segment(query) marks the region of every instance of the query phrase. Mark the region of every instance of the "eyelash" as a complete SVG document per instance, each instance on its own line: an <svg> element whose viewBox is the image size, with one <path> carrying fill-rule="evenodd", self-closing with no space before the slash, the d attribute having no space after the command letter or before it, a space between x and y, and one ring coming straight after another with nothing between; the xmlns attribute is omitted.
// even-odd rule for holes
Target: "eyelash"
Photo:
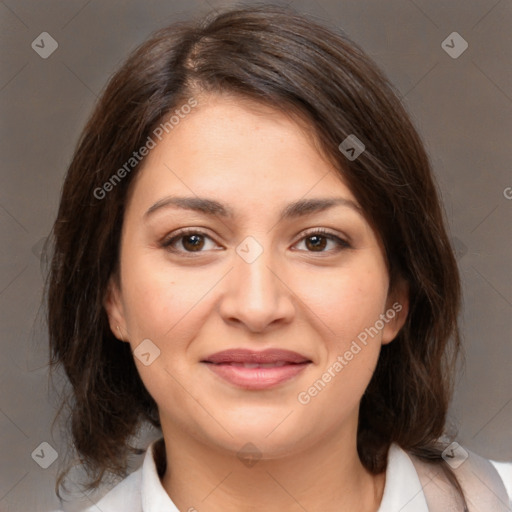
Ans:
<svg viewBox="0 0 512 512"><path fill-rule="evenodd" d="M161 246L170 252L175 253L186 254L186 257L195 257L204 251L189 251L182 249L177 249L172 246L178 241L189 235L199 235L214 240L205 232L196 228L184 228L173 234L173 236L165 239L161 242ZM335 251L336 253L344 249L350 248L351 246L349 242L330 232L323 228L314 228L303 234L303 235L295 245L313 236L318 235L331 241L335 242L338 246ZM313 254L316 253L325 254L333 251L305 251Z"/></svg>

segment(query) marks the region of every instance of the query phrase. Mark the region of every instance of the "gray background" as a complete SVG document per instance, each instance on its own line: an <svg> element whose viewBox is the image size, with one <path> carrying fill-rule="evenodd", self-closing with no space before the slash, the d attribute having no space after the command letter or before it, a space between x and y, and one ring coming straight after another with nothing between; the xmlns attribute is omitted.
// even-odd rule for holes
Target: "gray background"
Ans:
<svg viewBox="0 0 512 512"><path fill-rule="evenodd" d="M461 322L466 348L466 371L459 378L450 417L459 430L458 441L464 446L496 460L511 460L512 391L510 366L512 351L512 303L511 240L512 190L511 155L512 87L511 54L512 3L508 0L466 0L450 1L404 0L296 1L291 4L341 28L373 57L396 86L425 141L439 181L464 284L465 303ZM168 23L231 4L214 0L179 2L159 0L58 1L0 0L1 73L0 77L1 143L0 234L0 299L1 337L0 382L0 511L50 510L57 503L51 493L59 463L64 457L64 443L51 427L56 405L55 393L48 387L46 333L38 317L43 281L39 258L42 244L56 215L61 184L75 144L87 116L106 81L123 58L152 31ZM43 470L30 456L43 440L50 443L60 455L56 463ZM41 32L49 32L60 46L48 59L42 59L30 46ZM461 56L453 60L440 45L455 30L470 44Z"/></svg>

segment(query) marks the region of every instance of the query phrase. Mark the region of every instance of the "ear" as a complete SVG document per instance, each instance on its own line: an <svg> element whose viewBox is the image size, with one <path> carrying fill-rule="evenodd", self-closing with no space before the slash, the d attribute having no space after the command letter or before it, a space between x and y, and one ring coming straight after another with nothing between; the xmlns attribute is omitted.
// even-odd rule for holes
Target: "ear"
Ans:
<svg viewBox="0 0 512 512"><path fill-rule="evenodd" d="M121 298L121 294L120 287L115 277L111 276L108 285L103 304L108 316L110 328L115 337L122 341L129 341L127 334L126 323L123 305Z"/></svg>
<svg viewBox="0 0 512 512"><path fill-rule="evenodd" d="M382 333L382 345L387 344L394 340L405 323L409 309L409 284L404 278L399 278L394 287L389 293L386 303L386 309L384 313L381 317L385 323Z"/></svg>

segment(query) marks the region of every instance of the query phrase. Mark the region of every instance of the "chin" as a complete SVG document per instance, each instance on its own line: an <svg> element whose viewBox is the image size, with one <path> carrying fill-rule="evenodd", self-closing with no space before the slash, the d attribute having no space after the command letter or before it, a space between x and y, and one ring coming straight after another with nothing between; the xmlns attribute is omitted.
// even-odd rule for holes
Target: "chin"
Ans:
<svg viewBox="0 0 512 512"><path fill-rule="evenodd" d="M235 455L239 458L250 457L254 451L258 458L270 460L288 456L297 451L299 446L302 450L307 439L308 444L314 442L313 428L309 431L304 431L304 424L300 422L300 433L298 429L298 423L295 421L288 424L283 420L286 415L281 415L278 419L270 418L263 419L256 415L245 417L243 421L223 421L223 426L229 433L224 430L211 431L211 424L208 425L208 431L203 431L204 440L211 445L215 445L218 449L227 451Z"/></svg>

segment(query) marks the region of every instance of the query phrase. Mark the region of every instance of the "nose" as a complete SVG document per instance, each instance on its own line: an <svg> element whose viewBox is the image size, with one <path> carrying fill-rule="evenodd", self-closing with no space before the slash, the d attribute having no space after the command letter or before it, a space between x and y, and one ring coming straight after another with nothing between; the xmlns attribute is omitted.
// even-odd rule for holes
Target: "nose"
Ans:
<svg viewBox="0 0 512 512"><path fill-rule="evenodd" d="M234 267L228 274L224 283L225 287L219 306L220 314L226 322L245 326L251 332L263 332L274 327L288 323L294 318L295 310L292 290L288 286L283 272L278 270L277 262L272 260L269 252L265 251L254 261L248 262L237 254L235 258Z"/></svg>

